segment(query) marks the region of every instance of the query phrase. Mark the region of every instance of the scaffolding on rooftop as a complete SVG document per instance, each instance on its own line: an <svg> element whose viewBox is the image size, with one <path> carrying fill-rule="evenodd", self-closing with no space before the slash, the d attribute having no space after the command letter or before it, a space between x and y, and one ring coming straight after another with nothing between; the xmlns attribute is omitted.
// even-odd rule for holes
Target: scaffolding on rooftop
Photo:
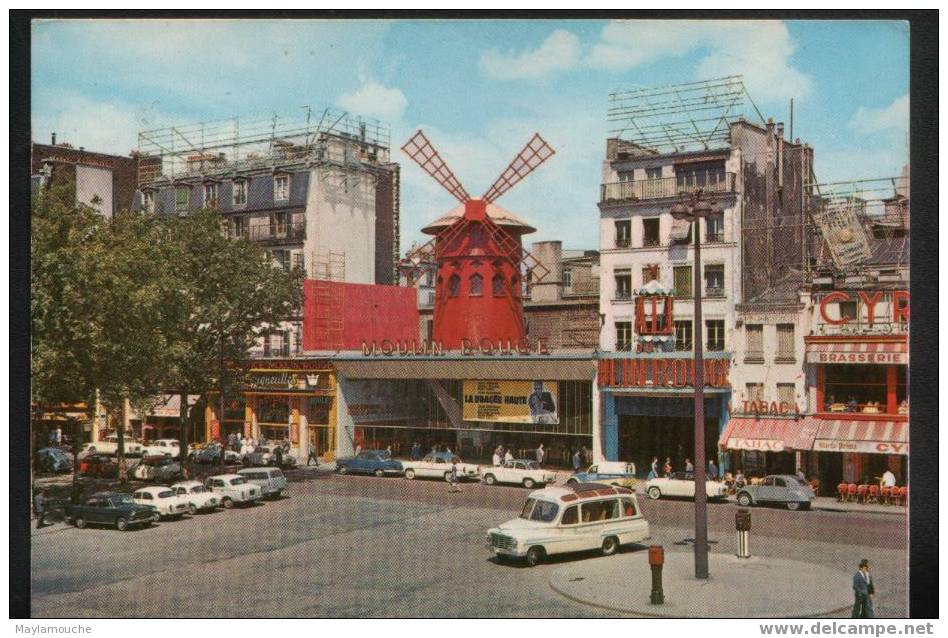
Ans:
<svg viewBox="0 0 948 638"><path fill-rule="evenodd" d="M748 102L763 124L765 120L751 98L740 74L715 79L614 92L609 95L608 122L613 125L609 132L611 136L640 147L644 150L655 153L683 152L691 150L707 150L727 147L730 142L730 125L744 118L744 111Z"/></svg>
<svg viewBox="0 0 948 638"><path fill-rule="evenodd" d="M386 123L353 115L335 108L316 109L306 106L296 115L273 115L207 121L139 132L138 149L142 159L139 163L139 184L144 183L240 171L273 170L285 165L308 161L326 162L344 168L369 168L388 164L390 160L390 126Z"/></svg>

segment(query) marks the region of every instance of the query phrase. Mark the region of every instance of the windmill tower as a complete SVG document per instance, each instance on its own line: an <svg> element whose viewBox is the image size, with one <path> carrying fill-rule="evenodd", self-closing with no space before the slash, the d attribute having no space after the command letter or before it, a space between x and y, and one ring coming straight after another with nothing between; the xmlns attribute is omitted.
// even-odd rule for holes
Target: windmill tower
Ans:
<svg viewBox="0 0 948 638"><path fill-rule="evenodd" d="M539 281L548 273L547 269L522 246L521 236L536 230L493 202L554 154L554 150L536 133L481 198L471 198L420 129L401 149L458 200L462 205L425 227L422 232L435 236L428 243L409 252L402 266L437 268L432 337L446 348L457 349L464 343L476 349L487 339L493 348L526 347L522 294L524 276Z"/></svg>

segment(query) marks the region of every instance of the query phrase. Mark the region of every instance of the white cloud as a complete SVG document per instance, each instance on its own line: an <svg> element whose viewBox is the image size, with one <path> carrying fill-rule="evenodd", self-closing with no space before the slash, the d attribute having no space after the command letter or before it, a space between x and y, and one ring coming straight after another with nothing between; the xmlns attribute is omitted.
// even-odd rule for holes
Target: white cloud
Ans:
<svg viewBox="0 0 948 638"><path fill-rule="evenodd" d="M341 95L337 101L338 105L356 115L362 115L376 118L389 122L400 119L408 105L408 100L400 89L387 87L373 81L366 81L360 88L353 92Z"/></svg>
<svg viewBox="0 0 948 638"><path fill-rule="evenodd" d="M580 60L581 48L579 37L566 30L557 29L548 36L538 48L521 52L510 50L505 52L495 49L491 49L482 53L479 63L480 71L486 76L502 80L527 79L537 79L559 71L574 68Z"/></svg>
<svg viewBox="0 0 948 638"><path fill-rule="evenodd" d="M907 132L909 123L910 109L910 96L906 94L894 100L889 106L878 109L859 107L849 122L848 127L864 135L886 131Z"/></svg>
<svg viewBox="0 0 948 638"><path fill-rule="evenodd" d="M695 66L694 78L708 78L741 74L751 94L773 99L802 98L812 89L812 80L791 65L795 45L785 25L778 21L649 21L611 21L602 31L600 41L593 46L585 62L590 66L615 72L621 72L668 57L682 57L700 50L704 55Z"/></svg>

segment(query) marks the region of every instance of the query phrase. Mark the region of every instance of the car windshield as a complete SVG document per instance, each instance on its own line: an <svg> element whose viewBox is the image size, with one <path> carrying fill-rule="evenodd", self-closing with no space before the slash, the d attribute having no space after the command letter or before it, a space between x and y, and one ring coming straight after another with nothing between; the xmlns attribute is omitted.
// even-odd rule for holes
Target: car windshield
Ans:
<svg viewBox="0 0 948 638"><path fill-rule="evenodd" d="M247 483L246 479L242 478L235 478L230 480L230 485L239 485Z"/></svg>
<svg viewBox="0 0 948 638"><path fill-rule="evenodd" d="M174 492L170 490L165 490L167 491L162 491L157 494L157 498L165 499L166 498L170 498L175 496Z"/></svg>
<svg viewBox="0 0 948 638"><path fill-rule="evenodd" d="M201 493L209 491L202 485L198 485L191 488L191 493Z"/></svg>
<svg viewBox="0 0 948 638"><path fill-rule="evenodd" d="M111 497L112 504L116 506L126 504L131 504L134 502L132 496L128 494L122 494Z"/></svg>
<svg viewBox="0 0 948 638"><path fill-rule="evenodd" d="M526 463L526 467L531 470L535 470L540 468L537 462L533 461L529 461Z"/></svg>
<svg viewBox="0 0 948 638"><path fill-rule="evenodd" d="M524 505L519 517L523 519L529 520L534 506L537 500L533 498L528 498Z"/></svg>
<svg viewBox="0 0 948 638"><path fill-rule="evenodd" d="M544 522L552 522L556 517L559 507L556 503L543 500L537 500L536 504L530 517L530 520Z"/></svg>

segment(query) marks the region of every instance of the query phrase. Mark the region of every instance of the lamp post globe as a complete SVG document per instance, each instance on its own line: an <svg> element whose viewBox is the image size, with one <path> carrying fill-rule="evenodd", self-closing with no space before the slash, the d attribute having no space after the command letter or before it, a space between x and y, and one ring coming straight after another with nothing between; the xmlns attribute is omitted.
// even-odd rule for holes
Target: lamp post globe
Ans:
<svg viewBox="0 0 948 638"><path fill-rule="evenodd" d="M675 220L689 220L692 214L688 206L682 202L678 202L671 208L670 213Z"/></svg>

